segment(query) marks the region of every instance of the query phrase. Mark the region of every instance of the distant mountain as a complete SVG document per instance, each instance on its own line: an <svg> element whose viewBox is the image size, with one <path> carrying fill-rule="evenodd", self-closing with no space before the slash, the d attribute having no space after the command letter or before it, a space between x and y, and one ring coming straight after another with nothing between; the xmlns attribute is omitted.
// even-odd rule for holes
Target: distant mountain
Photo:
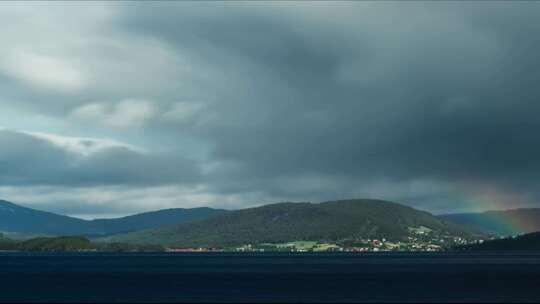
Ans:
<svg viewBox="0 0 540 304"><path fill-rule="evenodd" d="M227 212L226 210L218 209L214 209L206 207L199 207L201 208L182 209L184 208L165 209L156 211L137 214L120 218L108 219L98 219L87 222L92 228L94 234L109 234L134 231L158 227L168 225L205 219L209 217Z"/></svg>
<svg viewBox="0 0 540 304"><path fill-rule="evenodd" d="M500 239L486 241L482 243L474 244L463 246L457 249L466 250L473 250L506 251L517 250L525 251L536 250L540 250L540 232L535 232L528 234Z"/></svg>
<svg viewBox="0 0 540 304"><path fill-rule="evenodd" d="M540 231L540 209L536 208L530 208L526 209L517 209L501 211L490 211L479 213L470 213L454 214L440 215L441 218L459 224L464 225L501 236L505 236Z"/></svg>
<svg viewBox="0 0 540 304"><path fill-rule="evenodd" d="M438 233L446 233L454 235L470 235L470 232L457 225L436 217L429 213L391 202L376 200L359 199L327 202L315 204L311 203L281 203L229 212L203 220L102 238L103 242L123 242L186 246L220 247L251 243L276 243L303 240L329 241L346 239L371 238L406 239L410 232L410 228L427 227Z"/></svg>
<svg viewBox="0 0 540 304"><path fill-rule="evenodd" d="M105 235L133 231L167 225L203 219L226 212L225 210L207 208L177 209L168 209L134 215L120 218L110 219L84 220L67 216L32 209L24 207L5 201L0 201L0 231L22 234L37 235Z"/></svg>
<svg viewBox="0 0 540 304"><path fill-rule="evenodd" d="M9 202L0 200L0 231L11 232L34 234L79 234L84 232L84 228L87 223L83 220L66 216L56 214L48 212L40 211L20 206L14 204Z"/></svg>

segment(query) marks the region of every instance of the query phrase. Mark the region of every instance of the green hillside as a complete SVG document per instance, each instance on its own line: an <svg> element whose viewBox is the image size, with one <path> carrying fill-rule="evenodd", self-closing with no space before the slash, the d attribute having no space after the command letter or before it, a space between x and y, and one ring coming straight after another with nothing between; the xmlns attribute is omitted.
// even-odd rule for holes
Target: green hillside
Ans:
<svg viewBox="0 0 540 304"><path fill-rule="evenodd" d="M160 252L165 250L164 247L157 245L144 245L120 243L93 243L85 237L75 236L47 237L40 237L24 240L14 240L6 237L0 233L0 251L19 251L58 252L81 251L119 252Z"/></svg>
<svg viewBox="0 0 540 304"><path fill-rule="evenodd" d="M15 250L17 249L17 245L16 241L13 240L6 237L4 234L0 233L0 250Z"/></svg>
<svg viewBox="0 0 540 304"><path fill-rule="evenodd" d="M119 242L157 244L181 246L221 247L250 243L256 244L265 243L280 243L294 241L323 241L352 240L368 238L384 238L392 240L406 240L411 234L411 228L426 227L432 230L434 234L462 236L471 236L470 232L454 224L447 222L428 213L395 203L377 200L358 199L326 202L317 204L309 203L281 203L229 212L225 214L199 221L101 238L102 242Z"/></svg>
<svg viewBox="0 0 540 304"><path fill-rule="evenodd" d="M36 238L20 242L18 245L18 250L27 251L69 251L90 250L95 248L92 245L89 240L83 237L71 236L66 236L62 237L46 237Z"/></svg>

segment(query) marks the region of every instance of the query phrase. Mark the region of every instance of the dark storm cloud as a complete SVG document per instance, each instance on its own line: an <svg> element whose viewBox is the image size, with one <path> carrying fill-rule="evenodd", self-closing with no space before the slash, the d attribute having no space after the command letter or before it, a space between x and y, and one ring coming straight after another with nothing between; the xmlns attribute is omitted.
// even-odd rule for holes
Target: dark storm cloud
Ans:
<svg viewBox="0 0 540 304"><path fill-rule="evenodd" d="M345 15L317 19L310 15L326 8L313 4L314 10L299 10L294 19L280 13L299 8L294 5L268 8L255 5L234 3L230 5L156 5L142 9L127 18L126 24L139 33L161 37L184 52L197 52L225 70L233 79L226 80L241 88L233 93L220 91L220 84L207 83L210 90L216 89L220 100L212 107L219 117L203 130L195 130L217 145L213 155L216 159L236 162L237 176L249 176L248 187L253 187L253 176L260 176L261 187L276 178L314 174L365 180L384 178L399 180L420 178L449 181L465 178L512 182L534 178L540 166L537 156L540 151L540 128L536 114L540 108L540 89L535 83L540 75L540 29L536 20L540 14L540 7L535 3L493 4L369 4L328 4L329 14L338 12ZM381 13L371 16L363 10ZM508 11L519 20L508 16Z"/></svg>

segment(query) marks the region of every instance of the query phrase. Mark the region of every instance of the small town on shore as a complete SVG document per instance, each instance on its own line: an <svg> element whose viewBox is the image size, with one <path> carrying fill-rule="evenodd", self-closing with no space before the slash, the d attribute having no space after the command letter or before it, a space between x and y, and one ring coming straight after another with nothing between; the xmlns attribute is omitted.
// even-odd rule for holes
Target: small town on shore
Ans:
<svg viewBox="0 0 540 304"><path fill-rule="evenodd" d="M186 248L167 247L166 252L378 252L401 251L433 252L444 251L457 246L485 242L481 239L468 239L463 237L447 235L439 235L429 228L421 226L417 228L409 228L409 235L406 240L392 241L385 238L368 238L345 240L339 242L331 243L312 241L298 241L283 243L271 243L247 244L223 248L190 247Z"/></svg>

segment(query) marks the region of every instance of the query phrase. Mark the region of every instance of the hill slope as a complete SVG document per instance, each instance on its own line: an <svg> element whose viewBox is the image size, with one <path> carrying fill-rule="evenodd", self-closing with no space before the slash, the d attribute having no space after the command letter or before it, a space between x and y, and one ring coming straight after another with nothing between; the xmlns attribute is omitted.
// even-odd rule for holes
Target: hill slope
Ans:
<svg viewBox="0 0 540 304"><path fill-rule="evenodd" d="M473 244L457 248L463 250L487 250L491 251L510 250L521 250L525 251L530 250L540 250L540 232L536 232L514 237L487 241L480 244Z"/></svg>
<svg viewBox="0 0 540 304"><path fill-rule="evenodd" d="M103 238L102 241L162 244L167 245L216 247L229 246L250 243L283 242L302 240L333 240L384 237L390 239L405 239L409 234L409 228L425 226L439 233L446 233L456 235L467 235L469 232L452 223L447 222L428 213L398 204L379 200L345 200L328 202L318 204L306 203L280 203L230 212L204 220Z"/></svg>
<svg viewBox="0 0 540 304"><path fill-rule="evenodd" d="M168 209L145 213L114 219L100 219L89 221L80 219L32 209L24 207L5 201L0 201L0 231L28 234L61 235L103 235L126 232L157 227L159 226L203 219L226 212L225 210L206 208L180 209Z"/></svg>
<svg viewBox="0 0 540 304"><path fill-rule="evenodd" d="M440 217L446 220L454 222L458 224L464 225L502 236L513 235L540 231L540 209L536 208L531 208L527 209L518 209L499 211L489 211L481 213L471 213L453 214L441 215Z"/></svg>

